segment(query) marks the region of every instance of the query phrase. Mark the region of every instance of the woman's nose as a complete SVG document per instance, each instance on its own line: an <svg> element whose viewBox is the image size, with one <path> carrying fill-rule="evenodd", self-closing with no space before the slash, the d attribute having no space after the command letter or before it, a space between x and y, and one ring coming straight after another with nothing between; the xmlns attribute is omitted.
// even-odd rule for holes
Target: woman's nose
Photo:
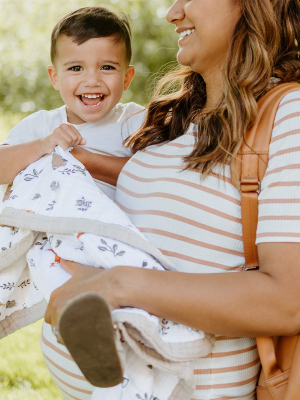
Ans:
<svg viewBox="0 0 300 400"><path fill-rule="evenodd" d="M183 0L176 0L167 12L166 16L166 20L170 23L176 24L177 21L180 21L184 19L185 15L183 7Z"/></svg>

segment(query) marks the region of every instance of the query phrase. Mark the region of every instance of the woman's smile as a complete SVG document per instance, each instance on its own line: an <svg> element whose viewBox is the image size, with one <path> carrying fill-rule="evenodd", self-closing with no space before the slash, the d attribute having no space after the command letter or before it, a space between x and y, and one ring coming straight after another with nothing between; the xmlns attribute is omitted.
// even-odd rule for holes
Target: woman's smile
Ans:
<svg viewBox="0 0 300 400"><path fill-rule="evenodd" d="M192 35L195 31L195 29L193 28L188 28L190 29L186 29L182 31L181 29L180 32L178 32L180 36L179 38L179 42L183 41L182 40L187 38Z"/></svg>
<svg viewBox="0 0 300 400"><path fill-rule="evenodd" d="M181 65L189 66L193 71L199 73L206 80L208 74L218 73L224 64L236 25L241 16L241 7L239 2L232 2L232 0L177 0L170 8L166 16L167 21L176 26L175 32L179 34L179 38L178 42L179 48L177 59Z"/></svg>

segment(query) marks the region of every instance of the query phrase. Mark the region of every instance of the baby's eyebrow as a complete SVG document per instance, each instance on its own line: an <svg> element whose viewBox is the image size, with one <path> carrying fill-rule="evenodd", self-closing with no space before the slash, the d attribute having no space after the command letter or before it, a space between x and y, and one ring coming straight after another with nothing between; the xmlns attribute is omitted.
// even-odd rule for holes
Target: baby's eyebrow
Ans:
<svg viewBox="0 0 300 400"><path fill-rule="evenodd" d="M108 60L103 60L102 63L105 64L109 64L120 65L120 63L116 61Z"/></svg>
<svg viewBox="0 0 300 400"><path fill-rule="evenodd" d="M65 66L73 64L81 64L84 62L82 61L75 60L73 61L69 61L63 64L63 66Z"/></svg>
<svg viewBox="0 0 300 400"><path fill-rule="evenodd" d="M71 60L73 61L69 61L63 64L63 66L65 66L77 64L81 65L84 62L81 60ZM112 64L118 66L120 66L120 63L116 61L108 60L104 60L100 63L105 64Z"/></svg>

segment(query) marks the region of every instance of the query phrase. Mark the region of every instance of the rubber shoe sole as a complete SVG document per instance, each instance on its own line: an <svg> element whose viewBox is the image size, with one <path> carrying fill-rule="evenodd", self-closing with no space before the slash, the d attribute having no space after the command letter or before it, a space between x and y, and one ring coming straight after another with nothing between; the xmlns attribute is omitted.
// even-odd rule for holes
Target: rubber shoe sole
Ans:
<svg viewBox="0 0 300 400"><path fill-rule="evenodd" d="M114 335L114 330L110 310L106 302L102 297L95 293L85 293L73 299L67 304L60 317L58 323L59 334L74 360L85 377L91 384L97 387L107 388L115 386L123 381L123 373L121 364L115 344Z"/></svg>

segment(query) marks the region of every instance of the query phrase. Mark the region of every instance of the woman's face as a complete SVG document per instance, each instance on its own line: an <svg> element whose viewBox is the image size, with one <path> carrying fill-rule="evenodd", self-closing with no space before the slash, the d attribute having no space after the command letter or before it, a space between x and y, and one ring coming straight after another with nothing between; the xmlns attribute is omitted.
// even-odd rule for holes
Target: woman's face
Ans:
<svg viewBox="0 0 300 400"><path fill-rule="evenodd" d="M180 35L179 42L179 50L177 56L178 62L182 65L189 66L192 70L201 74L204 78L209 73L213 73L222 67L231 44L235 27L241 16L241 6L239 0L176 0L167 13L167 21L176 25L176 32Z"/></svg>

